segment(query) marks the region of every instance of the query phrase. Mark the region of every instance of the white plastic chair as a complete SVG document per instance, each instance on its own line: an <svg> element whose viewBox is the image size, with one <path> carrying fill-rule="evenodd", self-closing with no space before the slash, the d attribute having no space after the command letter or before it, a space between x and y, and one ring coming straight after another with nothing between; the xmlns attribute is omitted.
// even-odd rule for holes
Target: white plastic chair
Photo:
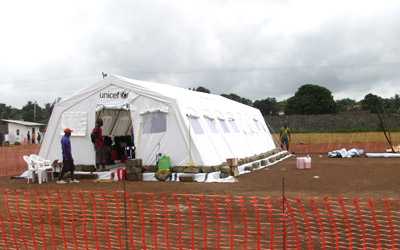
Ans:
<svg viewBox="0 0 400 250"><path fill-rule="evenodd" d="M50 161L44 159L37 155L36 155L33 154L28 157L32 160L35 169L36 169L38 176L38 181L40 185L43 182L48 182L47 173L50 172L53 180L54 178L54 170L52 166Z"/></svg>
<svg viewBox="0 0 400 250"><path fill-rule="evenodd" d="M26 163L27 163L28 169L28 174L27 176L28 182L27 181L28 185L31 179L32 183L34 182L34 176L36 172L35 168L32 161L29 156L24 155L23 158Z"/></svg>
<svg viewBox="0 0 400 250"><path fill-rule="evenodd" d="M33 160L39 163L43 166L49 167L50 165L51 167L51 162L50 160L46 160L43 158L37 155L33 154L32 153L29 157Z"/></svg>

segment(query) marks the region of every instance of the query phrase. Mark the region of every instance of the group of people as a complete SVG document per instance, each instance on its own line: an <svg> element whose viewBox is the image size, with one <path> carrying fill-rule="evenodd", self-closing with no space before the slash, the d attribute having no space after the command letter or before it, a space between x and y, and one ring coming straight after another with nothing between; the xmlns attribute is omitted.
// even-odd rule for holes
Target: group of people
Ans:
<svg viewBox="0 0 400 250"><path fill-rule="evenodd" d="M91 140L93 144L95 152L96 166L96 171L102 171L106 170L106 165L112 161L111 152L112 139L109 137L103 135L103 130L102 128L103 124L103 120L99 118L96 122L95 128L91 131ZM64 130L64 135L61 140L62 153L63 159L63 167L59 176L57 183L62 184L66 183L63 179L65 173L70 171L71 177L71 182L79 183L79 181L75 179L74 173L75 167L73 158L71 152L71 146L70 137L72 132L74 132L69 128L64 129Z"/></svg>
<svg viewBox="0 0 400 250"><path fill-rule="evenodd" d="M30 144L30 143L33 144L40 144L41 142L42 137L40 132L36 133L38 134L36 136L35 130L34 132L33 130L31 135L29 130L27 133L27 143Z"/></svg>
<svg viewBox="0 0 400 250"><path fill-rule="evenodd" d="M103 135L103 131L102 129L103 123L102 119L97 119L95 127L91 133L91 139L94 146L96 157L96 170L105 170L106 165L107 161L107 155L111 155L111 145L107 141ZM75 179L74 172L75 168L74 161L72 155L70 137L72 132L74 132L69 128L64 129L64 130L64 135L61 140L62 153L63 159L63 166L57 182L58 184L62 184L67 183L63 179L65 173L70 171L71 177L71 182L75 183L79 183L79 181ZM280 130L280 136L281 148L289 151L289 144L291 137L291 132L286 123Z"/></svg>
<svg viewBox="0 0 400 250"><path fill-rule="evenodd" d="M61 144L63 160L63 166L57 182L59 184L63 184L67 183L63 178L65 173L70 172L71 182L76 183L80 182L75 178L74 174L75 168L74 161L72 155L70 138L73 131L69 128L64 128L64 135L61 140ZM94 148L96 153L96 170L101 170L105 169L105 152L103 132L102 129L103 123L102 119L97 119L95 128L92 130L91 137L92 143L94 144Z"/></svg>
<svg viewBox="0 0 400 250"><path fill-rule="evenodd" d="M40 144L42 140L42 135L38 130L37 134L33 129L32 134L29 130L24 138L21 134L21 133L20 129L16 129L15 134L13 133L9 134L3 133L0 132L0 146L4 144L4 143L13 144L23 144L21 143L28 144Z"/></svg>

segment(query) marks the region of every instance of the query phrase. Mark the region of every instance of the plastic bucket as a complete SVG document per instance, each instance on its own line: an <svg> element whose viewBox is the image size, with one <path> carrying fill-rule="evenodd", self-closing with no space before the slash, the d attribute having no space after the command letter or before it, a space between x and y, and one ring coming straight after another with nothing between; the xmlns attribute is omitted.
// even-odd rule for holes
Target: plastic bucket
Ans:
<svg viewBox="0 0 400 250"><path fill-rule="evenodd" d="M309 157L304 157L305 159L305 169L311 169L311 164L312 160L311 162L311 157L307 156Z"/></svg>
<svg viewBox="0 0 400 250"><path fill-rule="evenodd" d="M307 157L297 157L296 160L296 168L299 169L305 169L305 158Z"/></svg>

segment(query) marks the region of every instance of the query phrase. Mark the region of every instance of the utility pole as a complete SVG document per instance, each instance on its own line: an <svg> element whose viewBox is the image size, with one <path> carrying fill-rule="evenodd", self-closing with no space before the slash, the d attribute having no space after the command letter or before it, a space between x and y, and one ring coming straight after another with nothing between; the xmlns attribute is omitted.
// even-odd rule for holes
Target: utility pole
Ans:
<svg viewBox="0 0 400 250"><path fill-rule="evenodd" d="M37 101L34 101L33 106L34 104L34 122L36 122L36 109Z"/></svg>

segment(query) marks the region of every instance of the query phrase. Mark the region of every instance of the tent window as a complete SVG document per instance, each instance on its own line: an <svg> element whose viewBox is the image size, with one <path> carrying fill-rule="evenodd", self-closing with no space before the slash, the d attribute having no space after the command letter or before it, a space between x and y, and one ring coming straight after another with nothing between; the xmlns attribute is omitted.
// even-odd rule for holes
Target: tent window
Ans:
<svg viewBox="0 0 400 250"><path fill-rule="evenodd" d="M257 133L257 131L261 131L261 129L257 120L253 120L256 128L257 128L256 131Z"/></svg>
<svg viewBox="0 0 400 250"><path fill-rule="evenodd" d="M152 113L151 126L151 133L159 133L164 132L166 131L167 123L167 114L162 112L154 112L156 113Z"/></svg>
<svg viewBox="0 0 400 250"><path fill-rule="evenodd" d="M236 123L235 120L229 120L229 123L231 127L235 133L239 133L240 132Z"/></svg>
<svg viewBox="0 0 400 250"><path fill-rule="evenodd" d="M247 123L248 125L249 134L254 134L255 133L255 129L253 125L251 123Z"/></svg>
<svg viewBox="0 0 400 250"><path fill-rule="evenodd" d="M214 119L206 118L206 120L211 132L214 133L218 133L218 130L216 124L216 120Z"/></svg>
<svg viewBox="0 0 400 250"><path fill-rule="evenodd" d="M230 132L225 120L223 120L219 119L219 122L225 134L226 133L230 133Z"/></svg>
<svg viewBox="0 0 400 250"><path fill-rule="evenodd" d="M190 125L193 130L195 134L203 134L204 132L203 128L201 126L199 118L191 117L189 117Z"/></svg>
<svg viewBox="0 0 400 250"><path fill-rule="evenodd" d="M150 134L151 132L151 113L150 113L143 115L143 134Z"/></svg>
<svg viewBox="0 0 400 250"><path fill-rule="evenodd" d="M148 134L165 132L167 127L167 114L162 112L155 112L153 113L148 113L143 115L143 134Z"/></svg>

